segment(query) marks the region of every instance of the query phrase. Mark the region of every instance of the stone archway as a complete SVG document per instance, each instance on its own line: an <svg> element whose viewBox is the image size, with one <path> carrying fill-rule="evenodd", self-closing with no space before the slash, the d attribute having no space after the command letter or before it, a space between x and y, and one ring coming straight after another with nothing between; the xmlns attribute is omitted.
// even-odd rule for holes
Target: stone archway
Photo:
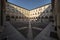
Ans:
<svg viewBox="0 0 60 40"><path fill-rule="evenodd" d="M8 14L6 17L6 21L10 21L10 16Z"/></svg>

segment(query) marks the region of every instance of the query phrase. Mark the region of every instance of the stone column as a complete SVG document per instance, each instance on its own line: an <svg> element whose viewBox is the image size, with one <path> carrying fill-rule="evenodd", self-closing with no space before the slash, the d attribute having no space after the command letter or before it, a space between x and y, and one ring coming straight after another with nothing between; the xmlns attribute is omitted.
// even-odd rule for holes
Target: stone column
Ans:
<svg viewBox="0 0 60 40"><path fill-rule="evenodd" d="M54 12L56 16L56 20L57 26L57 33L59 40L60 40L60 0L55 0L54 5Z"/></svg>
<svg viewBox="0 0 60 40"><path fill-rule="evenodd" d="M60 0L56 0L56 8L57 20L57 32L59 39L60 40Z"/></svg>
<svg viewBox="0 0 60 40"><path fill-rule="evenodd" d="M4 21L4 16L6 11L5 6L6 8L6 0L0 0L0 32L1 32L3 27Z"/></svg>
<svg viewBox="0 0 60 40"><path fill-rule="evenodd" d="M5 6L6 8L6 0L1 0L1 15L0 13L1 19L1 24L0 24L2 27L4 20L4 15L6 11Z"/></svg>

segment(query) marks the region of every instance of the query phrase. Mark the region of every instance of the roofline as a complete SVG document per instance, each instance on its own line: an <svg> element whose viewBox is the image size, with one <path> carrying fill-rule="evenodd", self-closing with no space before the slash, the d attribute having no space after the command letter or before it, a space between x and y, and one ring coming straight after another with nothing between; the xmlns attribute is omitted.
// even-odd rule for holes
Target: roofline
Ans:
<svg viewBox="0 0 60 40"><path fill-rule="evenodd" d="M52 3L48 3L38 7L34 8L30 10L23 7L17 5L13 3L6 1L11 4L19 7L27 10L29 11L42 7L50 4Z"/></svg>
<svg viewBox="0 0 60 40"><path fill-rule="evenodd" d="M41 7L51 4L52 3L49 3L45 4L41 6L31 9L30 11Z"/></svg>

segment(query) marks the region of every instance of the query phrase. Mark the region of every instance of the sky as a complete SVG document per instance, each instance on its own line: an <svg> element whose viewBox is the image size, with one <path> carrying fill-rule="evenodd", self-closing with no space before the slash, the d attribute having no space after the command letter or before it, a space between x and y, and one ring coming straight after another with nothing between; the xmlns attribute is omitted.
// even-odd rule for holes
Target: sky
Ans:
<svg viewBox="0 0 60 40"><path fill-rule="evenodd" d="M15 4L22 7L27 9L30 10L43 5L49 3L51 3L51 0L8 0L8 2Z"/></svg>

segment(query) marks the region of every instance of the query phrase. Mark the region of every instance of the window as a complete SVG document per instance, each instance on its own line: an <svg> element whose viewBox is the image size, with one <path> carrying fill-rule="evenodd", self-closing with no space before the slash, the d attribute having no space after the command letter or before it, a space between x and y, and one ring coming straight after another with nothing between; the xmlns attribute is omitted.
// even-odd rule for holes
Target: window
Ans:
<svg viewBox="0 0 60 40"><path fill-rule="evenodd" d="M37 13L34 14L37 15Z"/></svg>
<svg viewBox="0 0 60 40"><path fill-rule="evenodd" d="M34 18L35 20L35 17Z"/></svg>
<svg viewBox="0 0 60 40"><path fill-rule="evenodd" d="M16 19L18 19L18 16L16 16Z"/></svg>
<svg viewBox="0 0 60 40"><path fill-rule="evenodd" d="M50 9L50 13L51 12L54 10Z"/></svg>
<svg viewBox="0 0 60 40"><path fill-rule="evenodd" d="M34 16L34 13L33 14Z"/></svg>
<svg viewBox="0 0 60 40"><path fill-rule="evenodd" d="M39 12L38 13L39 15Z"/></svg>
<svg viewBox="0 0 60 40"><path fill-rule="evenodd" d="M48 19L48 16L45 16L46 19Z"/></svg>
<svg viewBox="0 0 60 40"><path fill-rule="evenodd" d="M11 16L11 18L14 18L14 16Z"/></svg>
<svg viewBox="0 0 60 40"><path fill-rule="evenodd" d="M55 31L57 31L57 26L55 26Z"/></svg>
<svg viewBox="0 0 60 40"><path fill-rule="evenodd" d="M10 16L8 14L6 17L6 21L10 21Z"/></svg>
<svg viewBox="0 0 60 40"><path fill-rule="evenodd" d="M37 18L36 16L35 19Z"/></svg>

